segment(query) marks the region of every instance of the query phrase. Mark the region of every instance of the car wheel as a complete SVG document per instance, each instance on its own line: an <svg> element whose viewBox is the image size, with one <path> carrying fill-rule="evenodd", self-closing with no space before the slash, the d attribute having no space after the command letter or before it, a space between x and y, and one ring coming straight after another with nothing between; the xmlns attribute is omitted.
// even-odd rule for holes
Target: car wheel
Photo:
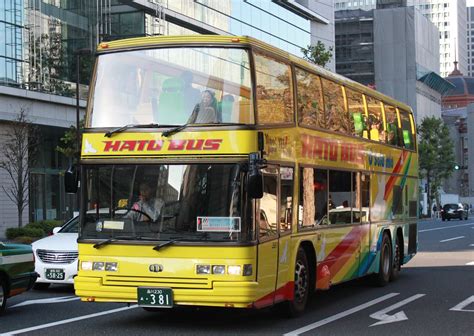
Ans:
<svg viewBox="0 0 474 336"><path fill-rule="evenodd" d="M7 291L6 280L4 280L4 278L0 276L0 315L4 312L6 308L7 298Z"/></svg>
<svg viewBox="0 0 474 336"><path fill-rule="evenodd" d="M306 254L303 248L299 247L297 255L295 265L294 288L294 294L293 299L286 304L288 305L287 310L290 317L294 317L299 316L304 312L308 299L310 290L309 283L310 276L309 271L308 263Z"/></svg>
<svg viewBox="0 0 474 336"><path fill-rule="evenodd" d="M386 285L389 281L391 276L392 270L392 262L393 264L392 255L392 251L390 239L388 234L384 233L383 235L380 253L379 272L375 274L375 284L381 287Z"/></svg>
<svg viewBox="0 0 474 336"><path fill-rule="evenodd" d="M45 290L49 288L50 287L50 283L35 283L33 287L36 290Z"/></svg>
<svg viewBox="0 0 474 336"><path fill-rule="evenodd" d="M395 243L394 254L390 278L391 281L398 279L400 273L401 267L401 251L399 239L397 234Z"/></svg>

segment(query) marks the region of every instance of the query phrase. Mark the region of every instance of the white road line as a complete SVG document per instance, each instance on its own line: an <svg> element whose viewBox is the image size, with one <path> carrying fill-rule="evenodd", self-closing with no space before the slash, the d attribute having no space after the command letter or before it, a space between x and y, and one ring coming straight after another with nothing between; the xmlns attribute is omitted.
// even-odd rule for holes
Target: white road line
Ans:
<svg viewBox="0 0 474 336"><path fill-rule="evenodd" d="M474 295L473 295L460 303L454 307L449 310L454 311L461 311L474 312L474 310L464 309L463 308L471 304L472 303L474 303Z"/></svg>
<svg viewBox="0 0 474 336"><path fill-rule="evenodd" d="M345 317L367 308L398 295L400 293L391 293L381 297L365 303L350 309L329 317L320 321L316 322L284 334L284 336L290 336L299 335L303 333L317 328Z"/></svg>
<svg viewBox="0 0 474 336"><path fill-rule="evenodd" d="M418 231L419 233L433 231L447 229L451 229L455 227L459 227L472 225L474 223L470 223L466 224L463 224L448 226L436 228L421 230ZM473 228L474 230L474 227Z"/></svg>
<svg viewBox="0 0 474 336"><path fill-rule="evenodd" d="M460 236L452 238L451 238L439 241L442 243L442 242L446 242L455 240L465 238L465 236Z"/></svg>
<svg viewBox="0 0 474 336"><path fill-rule="evenodd" d="M137 304L129 307L125 307L109 310L97 313L81 316L64 320L49 323L22 329L11 331L4 333L0 334L0 336L5 336L14 335L27 332L34 331L51 327L78 321L96 317L111 314L138 307Z"/></svg>
<svg viewBox="0 0 474 336"><path fill-rule="evenodd" d="M474 261L466 263L466 265L470 266L474 266Z"/></svg>
<svg viewBox="0 0 474 336"><path fill-rule="evenodd" d="M388 307L381 310L370 315L370 317L379 321L369 326L374 326L406 320L409 319L403 311L398 312L392 315L388 315L387 313L393 310L395 310L405 305L426 295L427 294L417 294Z"/></svg>

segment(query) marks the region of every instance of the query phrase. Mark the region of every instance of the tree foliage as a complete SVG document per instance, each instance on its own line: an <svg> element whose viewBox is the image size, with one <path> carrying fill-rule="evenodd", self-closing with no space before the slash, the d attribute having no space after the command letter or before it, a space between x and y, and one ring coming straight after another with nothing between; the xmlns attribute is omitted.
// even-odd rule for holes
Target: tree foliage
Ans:
<svg viewBox="0 0 474 336"><path fill-rule="evenodd" d="M419 139L419 157L420 177L425 178L427 182L428 212L432 210L432 199L439 199L438 189L442 184L445 179L449 178L454 169L455 163L454 144L450 137L448 128L444 123L441 118L431 117L424 117L418 129Z"/></svg>
<svg viewBox="0 0 474 336"><path fill-rule="evenodd" d="M331 58L333 54L333 47L329 47L326 51L326 47L322 41L318 41L316 45L308 45L307 48L301 48L301 52L303 53L303 58L315 64L325 67Z"/></svg>
<svg viewBox="0 0 474 336"><path fill-rule="evenodd" d="M64 135L60 139L61 144L56 147L56 151L60 152L66 157L72 160L79 157L82 144L82 138L79 138L79 144L77 138L77 128L73 124L70 128L65 131ZM82 119L79 125L81 133L84 128L85 122L86 120Z"/></svg>
<svg viewBox="0 0 474 336"><path fill-rule="evenodd" d="M5 170L11 181L10 185L2 185L2 190L7 196L17 207L18 221L18 227L22 227L22 220L23 212L29 202L28 191L28 184L31 168L36 155L38 145L39 133L39 129L28 118L26 108L21 108L16 118L5 135L5 141L0 151L0 169Z"/></svg>

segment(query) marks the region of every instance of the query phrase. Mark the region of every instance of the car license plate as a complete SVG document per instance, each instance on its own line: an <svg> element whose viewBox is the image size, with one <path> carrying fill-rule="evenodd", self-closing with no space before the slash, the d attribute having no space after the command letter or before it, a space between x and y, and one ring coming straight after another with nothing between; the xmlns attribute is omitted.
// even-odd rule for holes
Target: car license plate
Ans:
<svg viewBox="0 0 474 336"><path fill-rule="evenodd" d="M162 288L142 287L138 287L138 305L141 306L156 307L169 308L173 307L173 292L171 288Z"/></svg>
<svg viewBox="0 0 474 336"><path fill-rule="evenodd" d="M65 274L63 269L46 269L45 271L45 275L46 279L51 280L64 280L65 278Z"/></svg>

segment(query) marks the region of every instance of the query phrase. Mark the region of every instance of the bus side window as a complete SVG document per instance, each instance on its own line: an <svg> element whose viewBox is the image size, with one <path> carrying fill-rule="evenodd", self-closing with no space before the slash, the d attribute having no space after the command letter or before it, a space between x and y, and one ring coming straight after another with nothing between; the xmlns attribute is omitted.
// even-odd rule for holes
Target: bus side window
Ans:
<svg viewBox="0 0 474 336"><path fill-rule="evenodd" d="M381 142L385 142L385 131L384 127L383 122L382 110L380 101L376 99L369 96L366 96L367 109L369 114L368 118L368 122L369 136L371 140Z"/></svg>
<svg viewBox="0 0 474 336"><path fill-rule="evenodd" d="M385 104L384 107L386 123L387 139L387 144L395 146L399 146L399 140L398 138L399 134L399 130L396 110L393 106Z"/></svg>
<svg viewBox="0 0 474 336"><path fill-rule="evenodd" d="M257 232L259 232L259 237L277 236L277 218L278 210L277 206L278 194L278 173L277 168L271 167L266 167L262 172L264 180L264 190L263 197L258 201L259 205L259 212L257 215Z"/></svg>
<svg viewBox="0 0 474 336"><path fill-rule="evenodd" d="M350 117L347 111L345 111L344 97L342 91L343 90L342 86L336 83L326 79L322 78L323 91L324 95L324 100L326 116L326 129L337 132L345 134L351 134L351 122Z"/></svg>
<svg viewBox="0 0 474 336"><path fill-rule="evenodd" d="M412 131L412 126L411 124L409 112L399 109L399 113L400 117L402 133L402 138L403 146L404 148L413 150L415 147L414 139L414 135Z"/></svg>
<svg viewBox="0 0 474 336"><path fill-rule="evenodd" d="M296 68L297 87L298 117L298 122L300 125L317 127L321 128L325 127L323 95L321 84L320 77L312 73Z"/></svg>
<svg viewBox="0 0 474 336"><path fill-rule="evenodd" d="M345 88L347 103L348 112L351 116L352 120L351 131L352 135L363 137L363 132L367 130L366 127L365 112L364 107L364 103L362 94L356 91L352 90L348 88Z"/></svg>
<svg viewBox="0 0 474 336"><path fill-rule="evenodd" d="M259 124L274 124L291 123L294 121L293 102L293 89L291 75L291 69L289 65L275 60L268 56L257 53L255 53L256 83L258 116L257 120Z"/></svg>

